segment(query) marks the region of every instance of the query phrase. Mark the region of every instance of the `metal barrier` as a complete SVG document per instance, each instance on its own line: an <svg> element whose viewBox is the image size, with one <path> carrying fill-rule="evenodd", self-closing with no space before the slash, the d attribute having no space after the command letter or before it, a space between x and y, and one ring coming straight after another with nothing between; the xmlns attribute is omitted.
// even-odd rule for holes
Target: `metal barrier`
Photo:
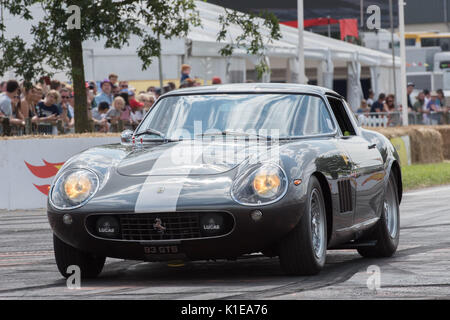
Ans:
<svg viewBox="0 0 450 320"><path fill-rule="evenodd" d="M26 119L25 126L18 126L10 123L9 118L5 117L0 117L0 136L17 136L33 134L33 135L46 134L60 134L73 133L73 129L71 130L65 128L61 120L57 121L56 125L49 123L42 123L36 124L31 122L31 119ZM402 125L402 114L399 110L392 112L362 113L356 113L355 115L358 121L362 126L373 127L393 127ZM450 110L448 111L444 111L424 113L420 112L408 112L408 123L411 125L435 125L450 124ZM121 132L124 130L125 126L122 120L120 120L116 123L111 125L110 132ZM92 120L90 120L90 126L92 131L95 131L95 127Z"/></svg>
<svg viewBox="0 0 450 320"><path fill-rule="evenodd" d="M42 122L38 124L30 122L32 121L28 117L25 121L25 125L19 125L11 123L9 117L0 117L0 136L17 136L28 135L51 134L55 135L60 134L64 134L65 132L62 120L57 120L56 124L50 123L46 123Z"/></svg>
<svg viewBox="0 0 450 320"><path fill-rule="evenodd" d="M65 127L62 120L58 120L56 124L50 123L46 123L42 122L38 124L32 123L30 118L26 118L24 126L13 124L11 123L9 118L5 117L0 117L0 136L13 136L32 135L49 134L56 135L63 134L74 133L73 127L70 129ZM123 120L118 120L118 122L110 125L110 132L117 133L122 132L125 128ZM89 120L89 127L91 132L95 132L96 130L93 120Z"/></svg>
<svg viewBox="0 0 450 320"><path fill-rule="evenodd" d="M373 127L390 127L401 126L402 124L403 115L401 111L394 111L392 112L360 113L355 114L359 122L362 126ZM411 125L441 125L450 124L450 111L439 111L437 112L408 112L408 123Z"/></svg>

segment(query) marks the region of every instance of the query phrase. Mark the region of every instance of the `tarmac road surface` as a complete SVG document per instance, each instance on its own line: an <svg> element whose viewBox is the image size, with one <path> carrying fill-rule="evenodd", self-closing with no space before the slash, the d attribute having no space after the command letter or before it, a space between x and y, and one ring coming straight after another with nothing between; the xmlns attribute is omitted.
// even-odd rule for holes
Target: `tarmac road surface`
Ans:
<svg viewBox="0 0 450 320"><path fill-rule="evenodd" d="M317 277L290 277L282 274L277 258L268 258L256 255L237 261L191 262L179 267L169 266L165 263L153 263L108 259L101 276L95 280L83 281L80 289L68 289L65 281L58 272L53 255L52 235L44 210L22 211L0 211L0 299L197 299L398 299L450 299L450 185L406 192L401 205L401 232L399 249L394 257L383 259L364 259L354 250L328 251L326 267ZM380 288L376 289L367 285L368 279L375 279L370 270L380 270Z"/></svg>

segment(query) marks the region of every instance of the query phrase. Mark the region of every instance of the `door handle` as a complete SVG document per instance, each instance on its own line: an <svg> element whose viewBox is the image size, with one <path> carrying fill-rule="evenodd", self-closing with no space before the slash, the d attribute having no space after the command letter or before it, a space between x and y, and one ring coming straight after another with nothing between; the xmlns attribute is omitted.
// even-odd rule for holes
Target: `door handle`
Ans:
<svg viewBox="0 0 450 320"><path fill-rule="evenodd" d="M370 145L369 144L368 149L374 149L376 146L376 142L375 144Z"/></svg>

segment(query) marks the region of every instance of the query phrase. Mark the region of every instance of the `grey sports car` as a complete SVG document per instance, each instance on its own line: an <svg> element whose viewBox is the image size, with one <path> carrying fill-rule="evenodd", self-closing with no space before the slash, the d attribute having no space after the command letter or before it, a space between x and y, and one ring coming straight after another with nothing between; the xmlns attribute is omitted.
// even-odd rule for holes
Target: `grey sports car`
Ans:
<svg viewBox="0 0 450 320"><path fill-rule="evenodd" d="M48 218L54 233L54 247L57 266L63 276L68 277L67 267L78 264L83 278L96 277L102 271L106 257L151 261L233 259L259 251L268 256L278 256L282 269L289 275L316 275L325 265L327 249L355 248L364 257L389 257L396 251L399 239L399 206L402 196L402 181L398 154L388 139L377 133L359 127L348 105L339 94L323 87L289 84L235 84L176 90L161 96L134 132L122 132L121 143L91 148L69 159L58 173L50 190L48 202Z"/></svg>

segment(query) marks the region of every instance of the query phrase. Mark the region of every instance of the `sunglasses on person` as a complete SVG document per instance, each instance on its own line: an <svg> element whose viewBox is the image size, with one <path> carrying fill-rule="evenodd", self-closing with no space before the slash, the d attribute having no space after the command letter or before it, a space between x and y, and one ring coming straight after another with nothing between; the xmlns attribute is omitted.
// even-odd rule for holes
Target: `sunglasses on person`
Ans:
<svg viewBox="0 0 450 320"><path fill-rule="evenodd" d="M123 89L128 88L128 85L121 85L120 87Z"/></svg>
<svg viewBox="0 0 450 320"><path fill-rule="evenodd" d="M68 99L71 97L69 96L61 96L62 99Z"/></svg>

